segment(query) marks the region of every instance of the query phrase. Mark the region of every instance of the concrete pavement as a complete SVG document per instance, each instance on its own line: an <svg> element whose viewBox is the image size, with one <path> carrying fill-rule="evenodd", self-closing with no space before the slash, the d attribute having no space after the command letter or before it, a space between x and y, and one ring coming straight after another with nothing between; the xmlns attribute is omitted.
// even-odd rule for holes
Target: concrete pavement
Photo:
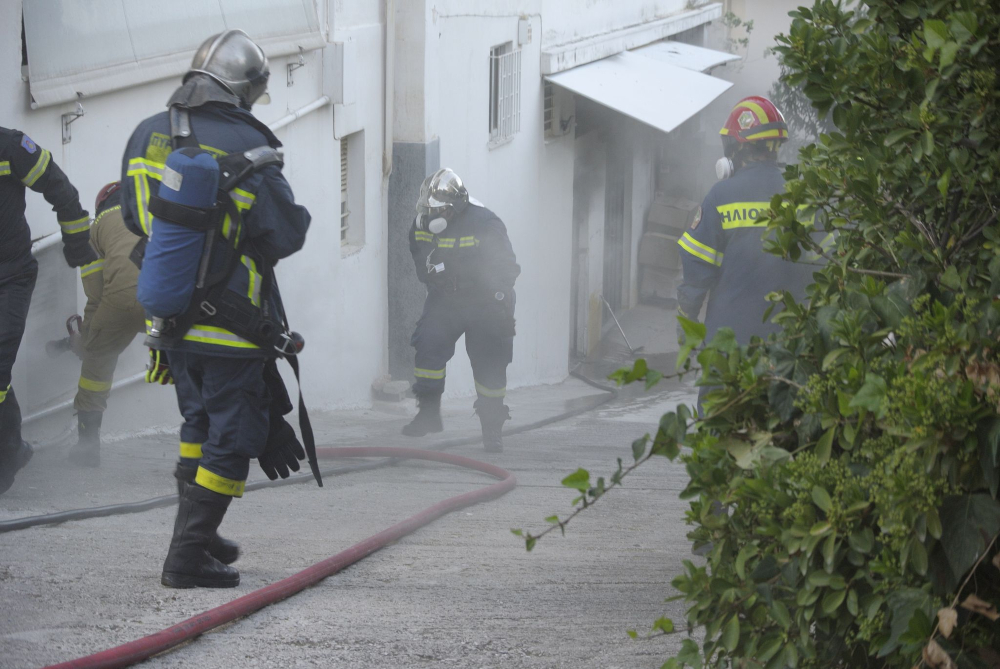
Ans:
<svg viewBox="0 0 1000 669"><path fill-rule="evenodd" d="M490 457L477 445L452 450L506 467L518 477L519 486L503 498L451 514L302 593L148 662L148 666L353 667L658 667L682 638L631 641L626 629L644 630L663 613L681 620L683 605L662 603L672 593L668 584L690 554L679 493L687 481L683 466L654 460L570 526L565 538L550 534L530 555L509 528L543 529L545 516L568 513L574 493L558 484L561 478L581 465L597 476L611 474L617 457L630 461L630 440L654 429L661 414L678 403L695 401L692 387L664 385L647 394L630 386L619 398L581 416L507 439L504 453ZM324 489L308 484L252 492L233 504L221 531L243 545L242 583L235 591L171 590L159 586L159 572L170 534L174 508L0 534L0 667L33 667L74 658L144 636L299 571L444 498L483 486L492 480L478 473L429 463L409 464L329 479ZM0 519L145 498L172 493L176 435L158 434L107 443L101 470L78 470L62 463L64 449L42 450L0 502ZM319 444L431 446L437 439L408 440L397 433L414 409L408 404L380 404L367 411L330 412L314 417ZM508 397L516 425L597 401L602 393L572 378L563 384L515 390ZM445 402L446 438L478 433L469 398Z"/></svg>

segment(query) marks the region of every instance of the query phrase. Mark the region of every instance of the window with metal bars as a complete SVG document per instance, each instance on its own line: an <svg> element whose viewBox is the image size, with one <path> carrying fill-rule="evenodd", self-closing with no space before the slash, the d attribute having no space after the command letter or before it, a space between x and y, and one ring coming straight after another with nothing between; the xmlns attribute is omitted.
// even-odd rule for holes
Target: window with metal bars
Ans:
<svg viewBox="0 0 1000 669"><path fill-rule="evenodd" d="M512 41L493 47L490 52L490 91L489 142L492 147L507 142L520 130L521 49L514 50Z"/></svg>
<svg viewBox="0 0 1000 669"><path fill-rule="evenodd" d="M340 233L341 245L344 246L348 243L348 235L350 220L350 212L348 204L348 139L345 137L340 140L340 175L341 197L341 224Z"/></svg>

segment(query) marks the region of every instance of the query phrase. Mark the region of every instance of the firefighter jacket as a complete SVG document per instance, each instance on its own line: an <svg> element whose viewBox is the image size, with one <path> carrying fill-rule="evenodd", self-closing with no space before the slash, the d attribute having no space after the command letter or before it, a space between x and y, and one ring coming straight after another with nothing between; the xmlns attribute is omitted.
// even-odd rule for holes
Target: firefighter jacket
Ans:
<svg viewBox="0 0 1000 669"><path fill-rule="evenodd" d="M678 291L679 310L688 318L697 319L706 296L708 300L705 321L707 332L706 341L710 340L719 328L731 327L740 345L746 345L753 335L764 337L778 330L771 322L761 322L769 304L764 298L769 292L788 290L799 300L804 296L806 286L812 282L812 267L794 263L764 251L762 239L767 226L756 222L769 210L771 198L785 189L781 168L777 164L760 162L741 167L731 178L715 184L706 197L694 221L678 242L681 250L683 279Z"/></svg>
<svg viewBox="0 0 1000 669"><path fill-rule="evenodd" d="M31 253L31 233L25 217L25 187L41 193L56 213L65 244L76 251L81 264L93 261L93 252L88 248L89 230L89 215L81 206L77 191L60 168L52 160L50 152L34 143L28 136L18 131L0 127L0 281L12 276L32 271L38 266Z"/></svg>
<svg viewBox="0 0 1000 669"><path fill-rule="evenodd" d="M243 254L228 284L228 289L248 298L255 307L261 308L261 289L266 285L265 276L277 261L294 253L303 246L310 219L309 211L295 203L293 194L278 165L270 165L254 173L232 190L230 194L241 214L241 221L232 221L227 214L223 224L223 234L235 245L243 239ZM137 235L148 236L152 219L148 206L150 195L157 193L166 159L172 149L168 113L162 112L143 121L129 139L122 162L122 214L126 226ZM191 127L202 148L217 157L266 145L276 148L282 145L269 129L248 112L233 105L210 102L189 110ZM237 357L262 357L268 355L256 345L224 328L196 323L185 335L179 349L195 352ZM274 290L269 300L273 308L282 314L279 294Z"/></svg>
<svg viewBox="0 0 1000 669"><path fill-rule="evenodd" d="M102 205L96 215L90 231L90 242L98 257L96 261L81 268L81 276L87 300L85 311L85 325L89 325L93 314L102 302L122 312L137 308L136 291L139 270L129 257L140 238L125 227L121 212L120 190L111 195Z"/></svg>
<svg viewBox="0 0 1000 669"><path fill-rule="evenodd" d="M471 203L450 222L444 231L436 235L418 228L416 219L410 229L410 248L418 279L427 285L432 296L458 299L495 301L495 293L512 294L515 281L520 272L504 223L491 211L478 203Z"/></svg>

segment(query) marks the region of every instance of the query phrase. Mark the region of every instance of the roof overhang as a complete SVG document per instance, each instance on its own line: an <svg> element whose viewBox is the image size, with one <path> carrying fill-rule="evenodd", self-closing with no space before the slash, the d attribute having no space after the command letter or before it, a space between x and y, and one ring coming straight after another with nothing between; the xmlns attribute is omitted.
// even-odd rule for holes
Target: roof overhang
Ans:
<svg viewBox="0 0 1000 669"><path fill-rule="evenodd" d="M635 49L631 53L699 72L707 72L717 66L740 59L738 55L675 41L666 40Z"/></svg>
<svg viewBox="0 0 1000 669"><path fill-rule="evenodd" d="M542 75L546 76L561 72L666 38L697 27L722 17L722 2L714 2L700 7L655 20L564 44L549 46L543 45L540 66Z"/></svg>
<svg viewBox="0 0 1000 669"><path fill-rule="evenodd" d="M690 69L632 52L625 52L563 72L545 77L548 81L664 132L670 132L703 109L734 84Z"/></svg>

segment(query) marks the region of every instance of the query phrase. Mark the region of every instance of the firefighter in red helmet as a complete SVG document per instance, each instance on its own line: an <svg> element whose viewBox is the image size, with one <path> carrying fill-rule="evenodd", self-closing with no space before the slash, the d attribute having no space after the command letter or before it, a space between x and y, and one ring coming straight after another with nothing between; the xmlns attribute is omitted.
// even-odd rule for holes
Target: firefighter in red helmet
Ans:
<svg viewBox="0 0 1000 669"><path fill-rule="evenodd" d="M784 191L785 181L777 161L778 148L788 139L788 128L781 113L771 101L763 97L751 96L740 101L730 113L721 131L724 155L716 165L719 182L710 190L690 227L678 242L682 252L683 279L678 291L678 315L697 321L707 296L705 320L707 342L722 327L732 327L739 343L746 346L754 335L764 337L778 329L772 322L762 322L768 305L764 296L773 291L787 290L800 299L804 294L804 289L811 281L811 269L805 265L798 265L764 251L762 240L767 225L762 223L774 195Z"/></svg>

